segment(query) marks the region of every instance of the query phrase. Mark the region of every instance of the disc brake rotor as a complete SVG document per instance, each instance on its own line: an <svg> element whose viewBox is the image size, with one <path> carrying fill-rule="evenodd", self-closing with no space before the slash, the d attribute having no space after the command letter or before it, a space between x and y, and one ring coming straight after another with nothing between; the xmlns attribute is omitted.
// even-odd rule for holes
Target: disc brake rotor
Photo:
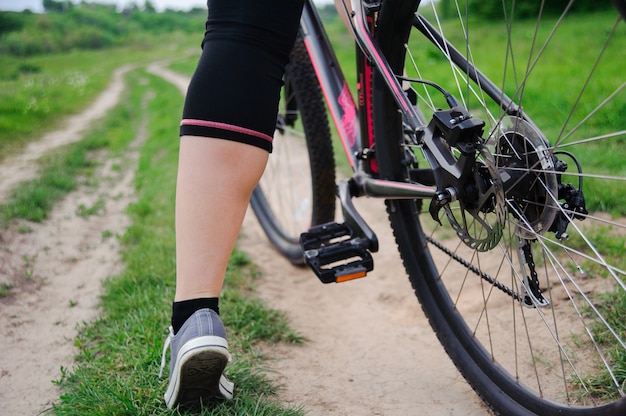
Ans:
<svg viewBox="0 0 626 416"><path fill-rule="evenodd" d="M496 163L504 190L509 212L513 215L508 219L514 222L517 235L525 239L535 239L537 234L547 231L553 222L557 213L558 185L555 169L556 160L550 151L548 141L526 121L518 117L508 117L501 122L497 132L491 133L496 142L494 152L496 159Z"/></svg>
<svg viewBox="0 0 626 416"><path fill-rule="evenodd" d="M451 204L447 204L444 208L449 222L461 240L472 249L483 252L493 249L499 242L503 234L505 218L505 193L492 152L487 147L483 145L478 148L478 154L474 171L474 176L471 189L466 189L466 196Z"/></svg>

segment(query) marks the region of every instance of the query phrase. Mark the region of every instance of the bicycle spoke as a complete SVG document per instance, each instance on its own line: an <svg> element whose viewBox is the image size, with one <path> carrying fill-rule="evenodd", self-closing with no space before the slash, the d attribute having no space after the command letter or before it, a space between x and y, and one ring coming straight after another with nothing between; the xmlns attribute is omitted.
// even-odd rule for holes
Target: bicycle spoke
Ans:
<svg viewBox="0 0 626 416"><path fill-rule="evenodd" d="M621 20L618 18L612 29L608 38L604 44L587 77L584 81L584 83L565 121L561 130L555 140L555 147L558 147L561 142L574 133L571 131L567 136L563 137L566 128L576 109L577 109L582 97L594 75L603 56ZM598 109L597 109L580 122L582 123L596 113ZM606 103L610 101L611 95L603 102ZM617 92L623 88L624 84L616 91Z"/></svg>
<svg viewBox="0 0 626 416"><path fill-rule="evenodd" d="M425 131L398 130L405 135L401 151L393 148L394 137L375 140L382 173L401 180L434 180L422 172L432 163L438 192L433 201L421 201L421 213L416 215L411 201L392 201L389 214L410 279L435 330L465 377L505 415L513 402L539 414L623 414L626 410L626 329L620 304L626 304L626 260L622 259L626 230L626 175L620 155L626 138L623 115L626 110L626 85L622 64L626 45L624 25L612 10L585 13L580 3L569 0L558 9L556 2L524 3L504 0L498 13L493 4L462 1L415 3L399 0L380 14L389 19L387 32L381 22L379 39L396 38L395 49L387 50L394 73L417 92L415 107L427 125ZM481 140L455 135L481 123L467 124L451 133L441 118L453 106L463 122L470 116L485 121ZM384 115L376 134L388 135L397 119L392 99L382 97L375 108ZM460 178L443 161L438 143L449 144L452 158L465 168ZM412 21L404 20L396 8L417 3L421 4ZM394 19L411 28L408 39L393 25ZM423 250L422 226L429 249ZM473 16L479 10L486 16ZM485 241L491 235L495 243Z"/></svg>

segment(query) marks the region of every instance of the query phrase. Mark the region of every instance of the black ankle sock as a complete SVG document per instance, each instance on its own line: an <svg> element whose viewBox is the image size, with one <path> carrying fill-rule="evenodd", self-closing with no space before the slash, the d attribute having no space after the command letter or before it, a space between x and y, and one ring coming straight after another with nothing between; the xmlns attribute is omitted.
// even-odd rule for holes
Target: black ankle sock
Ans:
<svg viewBox="0 0 626 416"><path fill-rule="evenodd" d="M197 311L204 308L208 308L213 310L219 315L219 298L198 298L177 302L173 302L172 307L172 315L171 324L175 335L187 320L190 317Z"/></svg>

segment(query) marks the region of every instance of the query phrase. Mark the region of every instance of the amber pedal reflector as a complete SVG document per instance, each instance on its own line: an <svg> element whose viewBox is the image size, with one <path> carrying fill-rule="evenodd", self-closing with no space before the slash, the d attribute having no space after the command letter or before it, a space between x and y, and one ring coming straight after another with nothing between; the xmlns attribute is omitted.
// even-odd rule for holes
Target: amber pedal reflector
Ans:
<svg viewBox="0 0 626 416"><path fill-rule="evenodd" d="M360 272L339 276L336 279L336 283L340 283L360 278L365 277L367 273L366 271L358 271Z"/></svg>

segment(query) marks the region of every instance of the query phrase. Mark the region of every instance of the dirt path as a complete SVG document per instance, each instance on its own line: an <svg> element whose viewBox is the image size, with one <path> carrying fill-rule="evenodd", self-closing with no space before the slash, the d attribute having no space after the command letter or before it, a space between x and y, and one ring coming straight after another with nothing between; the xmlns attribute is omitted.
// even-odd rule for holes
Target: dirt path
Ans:
<svg viewBox="0 0 626 416"><path fill-rule="evenodd" d="M70 117L66 120L64 128L44 135L40 140L30 143L23 152L2 162L1 166L0 187L0 202L5 201L8 196L8 192L18 183L35 177L37 170L33 168L37 159L49 151L63 145L78 141L82 138L83 129L102 116L118 102L124 86L123 79L124 74L130 70L132 66L123 66L114 72L112 81L106 90L102 92L90 106L80 113Z"/></svg>
<svg viewBox="0 0 626 416"><path fill-rule="evenodd" d="M375 256L376 268L367 278L340 285L322 285L309 270L294 267L272 250L250 209L245 219L239 246L264 273L259 288L260 295L272 307L286 312L294 329L311 341L302 346L282 346L269 352L273 359L269 364L276 380L283 385L281 398L304 406L313 415L484 415L487 410L453 366L434 335L415 298L399 258L381 200L356 201L357 207L379 236L381 249ZM186 90L188 80L158 66L151 66L150 71L178 85L182 93Z"/></svg>
<svg viewBox="0 0 626 416"><path fill-rule="evenodd" d="M3 414L31 416L49 408L51 403L58 399L60 391L51 381L61 377L60 367L71 368L76 350L73 342L77 334L77 325L97 318L99 312L97 308L102 280L117 273L121 268L117 236L122 234L130 223L124 212L134 197L133 175L135 171L139 148L147 136L143 122L137 135L123 159L106 159L93 177L101 186L95 187L84 185L56 205L45 222L38 224L22 222L0 232L0 284L10 287L8 296L0 299L0 399ZM125 67L116 72L110 85L86 111L69 119L64 129L45 135L40 141L30 145L24 153L0 164L0 200L8 197L7 192L17 183L35 176L37 159L54 148L80 139L85 119L92 121L102 116L118 102L123 86L123 74L131 68ZM79 207L93 207L103 202L98 214L86 217L76 214Z"/></svg>
<svg viewBox="0 0 626 416"><path fill-rule="evenodd" d="M398 257L380 201L358 201L367 220L379 235L382 249L375 257L377 270L365 279L342 285L321 285L309 270L293 268L272 250L252 215L246 217L239 245L265 273L258 292L272 307L285 311L296 330L311 341L302 346L284 346L268 351L274 359L269 364L275 378L283 385L281 398L304 406L313 415L483 415L486 410L452 365L433 335L412 293ZM0 351L0 400L7 415L34 415L58 398L59 391L50 381L60 377L59 367L71 367L77 324L98 317L97 302L101 280L116 273L120 268L115 237L102 237L122 233L129 222L122 212L133 197L132 183L136 153L132 151L121 171L111 171L110 166L121 161L106 161L98 174L109 186L96 188L82 187L59 204L45 223L32 225L26 234L15 227L3 233L0 239L0 282L13 285L8 297L0 299ZM69 120L67 129L45 137L29 148L28 157L22 155L0 165L0 201L15 182L7 172L27 172L39 156L70 139L80 137L77 118ZM123 87L122 73L118 72L109 88L89 109L96 117L115 104ZM147 68L185 91L188 80L155 64ZM94 205L99 199L107 202L101 215L84 218L76 214L77 207ZM138 147L146 135L141 132L133 145Z"/></svg>
<svg viewBox="0 0 626 416"><path fill-rule="evenodd" d="M302 346L283 346L270 354L275 358L270 364L276 380L284 386L281 397L294 403L303 403L311 415L443 415L485 415L487 411L445 354L420 309L401 264L384 210L383 201L361 200L355 204L379 237L381 249L375 256L375 270L363 279L343 284L322 285L308 269L296 269L278 256L267 244L255 218L249 213L239 245L265 273L259 288L262 297L273 307L286 312L296 330L310 340Z"/></svg>

